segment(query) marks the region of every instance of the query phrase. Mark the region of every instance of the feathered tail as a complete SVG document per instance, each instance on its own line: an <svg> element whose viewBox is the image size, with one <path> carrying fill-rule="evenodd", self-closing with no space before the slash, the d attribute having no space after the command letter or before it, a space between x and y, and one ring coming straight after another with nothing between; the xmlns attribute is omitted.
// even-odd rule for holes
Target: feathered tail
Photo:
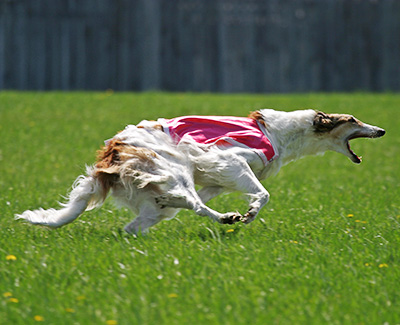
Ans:
<svg viewBox="0 0 400 325"><path fill-rule="evenodd" d="M102 204L107 195L108 190L104 188L94 173L94 169L88 167L87 172L87 176L79 176L73 184L73 188L68 197L67 203L61 205L61 209L47 209L49 210L40 209L32 211L28 210L14 217L17 219L23 219L33 224L56 228L60 227L73 221L86 210L90 210Z"/></svg>

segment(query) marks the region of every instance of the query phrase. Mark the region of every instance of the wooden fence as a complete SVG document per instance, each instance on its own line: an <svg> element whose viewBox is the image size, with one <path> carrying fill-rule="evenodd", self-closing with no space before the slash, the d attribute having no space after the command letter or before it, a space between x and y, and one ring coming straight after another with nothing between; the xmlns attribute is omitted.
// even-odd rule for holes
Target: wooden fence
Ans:
<svg viewBox="0 0 400 325"><path fill-rule="evenodd" d="M282 92L370 90L375 91L400 90L400 0L0 0L0 89L29 89L36 90L59 89L83 89L148 90L240 92Z"/></svg>

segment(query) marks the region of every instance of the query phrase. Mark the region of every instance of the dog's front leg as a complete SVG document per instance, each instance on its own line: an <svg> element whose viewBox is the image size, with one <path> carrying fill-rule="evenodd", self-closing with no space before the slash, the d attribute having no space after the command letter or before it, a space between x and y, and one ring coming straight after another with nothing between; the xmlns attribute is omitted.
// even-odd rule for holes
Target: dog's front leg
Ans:
<svg viewBox="0 0 400 325"><path fill-rule="evenodd" d="M269 199L269 193L263 187L263 191L259 193L255 194L247 194L250 198L249 208L247 212L246 212L240 220L241 221L247 224L248 223L252 222L255 218L264 205L268 203Z"/></svg>
<svg viewBox="0 0 400 325"><path fill-rule="evenodd" d="M253 221L264 205L268 203L270 196L268 192L263 186L255 175L246 161L238 159L232 160L234 163L227 165L224 170L220 172L222 182L219 184L225 188L242 192L249 197L249 206L248 211L239 219L244 223L249 223Z"/></svg>
<svg viewBox="0 0 400 325"><path fill-rule="evenodd" d="M244 193L249 199L249 207L247 211L240 219L240 221L247 224L253 221L265 204L267 204L270 196L268 192L259 181L249 167L244 170L244 171L238 178L237 176L235 183L231 184L230 188Z"/></svg>
<svg viewBox="0 0 400 325"><path fill-rule="evenodd" d="M244 215L239 217L239 221L246 223L253 221L261 209L269 201L269 194L256 177L250 165L257 170L265 168L264 164L257 154L247 149L233 147L228 149L211 151L206 153L196 161L196 166L198 171L197 180L201 183L207 183L208 185L199 191L199 195L204 201L211 198L215 195L219 194L225 190L243 192L249 199L249 206L248 210Z"/></svg>

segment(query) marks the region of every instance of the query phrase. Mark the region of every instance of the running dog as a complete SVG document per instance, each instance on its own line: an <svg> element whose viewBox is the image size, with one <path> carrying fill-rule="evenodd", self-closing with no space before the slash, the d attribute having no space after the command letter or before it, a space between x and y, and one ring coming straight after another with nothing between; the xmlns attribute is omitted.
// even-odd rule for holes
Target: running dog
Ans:
<svg viewBox="0 0 400 325"><path fill-rule="evenodd" d="M160 119L156 121L142 121L137 126L129 125L124 130L105 142L105 146L98 153L98 159L95 165L87 168L86 175L78 177L74 184L67 201L60 209L26 211L15 217L35 224L55 228L60 227L73 221L86 210L92 209L101 205L110 192L119 203L131 209L137 217L125 227L126 232L136 234L145 231L162 220L172 218L182 209L190 209L200 216L207 216L220 223L231 224L238 222L249 223L253 221L262 208L269 200L270 195L259 181L277 173L283 165L307 155L321 154L328 150L335 151L345 155L354 163L360 164L361 160L351 149L349 141L356 138L377 138L385 135L385 130L363 123L350 115L338 114L328 114L313 110L301 110L290 112L277 111L270 109L263 109L251 113L247 118L227 116L187 116L170 119ZM225 191L241 191L249 198L249 208L243 215L236 212L220 213L208 207L205 203ZM202 188L196 191L195 184Z"/></svg>

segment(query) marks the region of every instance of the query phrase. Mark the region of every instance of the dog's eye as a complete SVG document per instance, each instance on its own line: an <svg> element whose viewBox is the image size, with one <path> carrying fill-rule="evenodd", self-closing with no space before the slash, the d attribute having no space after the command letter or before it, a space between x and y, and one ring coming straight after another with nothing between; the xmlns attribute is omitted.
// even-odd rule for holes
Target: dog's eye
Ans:
<svg viewBox="0 0 400 325"><path fill-rule="evenodd" d="M350 123L356 123L356 121L354 117L351 117L349 120Z"/></svg>

